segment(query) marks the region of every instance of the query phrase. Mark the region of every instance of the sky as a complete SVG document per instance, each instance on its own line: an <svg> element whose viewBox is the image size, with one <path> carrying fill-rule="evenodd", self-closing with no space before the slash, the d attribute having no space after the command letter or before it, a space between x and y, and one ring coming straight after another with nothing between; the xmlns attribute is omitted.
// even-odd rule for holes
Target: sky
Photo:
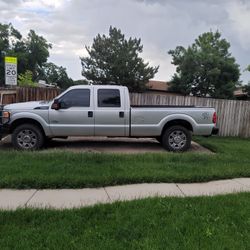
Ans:
<svg viewBox="0 0 250 250"><path fill-rule="evenodd" d="M175 67L171 63L171 57L167 52L179 45L186 47L194 42L197 37L204 32L219 30L222 34L231 44L230 51L241 68L241 80L246 84L250 79L250 72L242 72L250 62L250 0L127 0L15 0L0 0L0 23L12 23L23 35L27 35L30 29L43 36L54 46L50 51L50 56L49 60L60 66L66 67L69 76L75 80L82 79L80 57L88 55L84 46L91 46L93 39L98 33L107 35L110 25L121 29L127 38L132 37L142 38L143 51L141 55L150 66L160 66L159 70L154 79L168 82L175 71Z"/></svg>

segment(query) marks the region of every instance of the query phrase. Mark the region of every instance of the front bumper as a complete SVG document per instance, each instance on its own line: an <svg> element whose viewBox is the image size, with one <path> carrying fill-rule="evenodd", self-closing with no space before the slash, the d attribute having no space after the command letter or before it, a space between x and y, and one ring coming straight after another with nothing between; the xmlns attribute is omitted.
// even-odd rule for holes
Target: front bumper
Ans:
<svg viewBox="0 0 250 250"><path fill-rule="evenodd" d="M10 133L10 126L7 124L0 124L0 141L6 136Z"/></svg>
<svg viewBox="0 0 250 250"><path fill-rule="evenodd" d="M3 111L3 107L1 104L0 107L0 140L10 133L10 126L8 123L4 123L3 125L2 113Z"/></svg>
<svg viewBox="0 0 250 250"><path fill-rule="evenodd" d="M3 130L3 126L4 125L0 124L0 142L4 136Z"/></svg>
<svg viewBox="0 0 250 250"><path fill-rule="evenodd" d="M3 108L4 107L0 106L0 142L3 136L3 129L2 118L2 114Z"/></svg>
<svg viewBox="0 0 250 250"><path fill-rule="evenodd" d="M213 135L217 135L219 132L219 128L215 127L213 127L211 135L212 134Z"/></svg>

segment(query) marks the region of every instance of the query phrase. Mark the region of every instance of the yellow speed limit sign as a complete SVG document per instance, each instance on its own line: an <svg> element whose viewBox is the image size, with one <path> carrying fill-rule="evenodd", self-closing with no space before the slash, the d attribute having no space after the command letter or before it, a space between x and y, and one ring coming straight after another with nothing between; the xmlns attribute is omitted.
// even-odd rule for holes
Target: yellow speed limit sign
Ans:
<svg viewBox="0 0 250 250"><path fill-rule="evenodd" d="M5 84L8 85L17 85L17 58L15 57L5 57Z"/></svg>

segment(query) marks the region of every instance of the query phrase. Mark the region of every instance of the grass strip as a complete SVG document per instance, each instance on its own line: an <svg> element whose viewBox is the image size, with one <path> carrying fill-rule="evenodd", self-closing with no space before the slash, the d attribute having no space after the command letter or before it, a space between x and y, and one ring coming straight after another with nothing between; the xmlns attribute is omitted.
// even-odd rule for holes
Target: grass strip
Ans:
<svg viewBox="0 0 250 250"><path fill-rule="evenodd" d="M240 194L210 197L182 198L155 198L126 202L118 202L113 204L99 205L87 208L68 210L53 210L25 209L14 211L0 211L0 245L2 250L13 249L83 249L116 249L196 249L249 249L250 235L250 193L242 193Z"/></svg>
<svg viewBox="0 0 250 250"><path fill-rule="evenodd" d="M224 138L214 137L208 138L196 137L195 140L203 145L212 149L217 154L191 153L191 152L179 154L173 153L155 153L124 155L118 154L87 153L57 152L45 152L47 151L34 152L0 151L0 188L73 188L96 187L122 184L164 182L203 182L213 180L250 176L250 140L233 138Z"/></svg>

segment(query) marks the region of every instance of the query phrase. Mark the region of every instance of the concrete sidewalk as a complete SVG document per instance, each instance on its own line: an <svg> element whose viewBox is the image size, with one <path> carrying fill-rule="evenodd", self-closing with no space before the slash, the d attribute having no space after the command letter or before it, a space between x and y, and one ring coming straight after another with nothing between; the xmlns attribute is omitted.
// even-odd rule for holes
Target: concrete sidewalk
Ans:
<svg viewBox="0 0 250 250"><path fill-rule="evenodd" d="M100 203L111 203L117 201L123 201L157 196L162 197L173 196L177 197L196 196L206 196L242 192L250 192L250 178L239 178L235 179L214 181L205 183L196 183L184 184L172 183L140 184L106 187L100 188L68 189L54 189L38 190L34 189L24 190L0 189L0 209L11 210L27 207L38 208L50 208L59 209L68 208L89 206Z"/></svg>

